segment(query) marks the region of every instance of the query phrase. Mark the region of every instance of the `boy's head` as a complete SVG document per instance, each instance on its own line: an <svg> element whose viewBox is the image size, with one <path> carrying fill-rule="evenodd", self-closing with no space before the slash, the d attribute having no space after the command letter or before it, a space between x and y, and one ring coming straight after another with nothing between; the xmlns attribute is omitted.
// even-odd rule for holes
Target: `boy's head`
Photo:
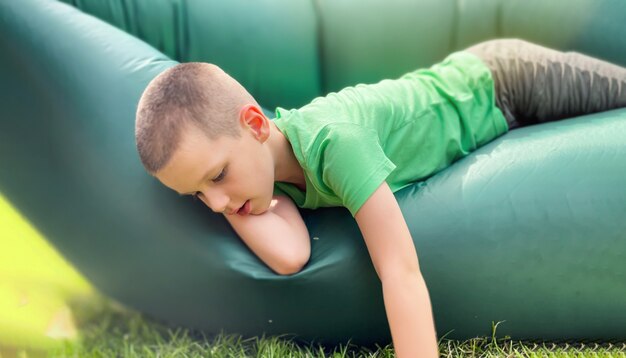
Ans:
<svg viewBox="0 0 626 358"><path fill-rule="evenodd" d="M240 84L225 73L218 67L211 64L194 62L179 64L166 70L153 79L144 90L138 105L136 117L136 143L142 163L148 172L153 175L165 166L179 146L182 132L186 130L202 131L211 141L226 136L239 139L241 135L237 119L239 112L244 105L251 103L256 104L255 100Z"/></svg>
<svg viewBox="0 0 626 358"><path fill-rule="evenodd" d="M135 129L137 150L145 169L168 187L180 193L196 195L208 206L215 211L230 214L236 211L250 199L253 210L269 207L274 179L274 168L270 149L262 144L269 138L270 123L255 100L239 83L216 66L206 63L183 63L168 69L153 79L145 89L138 104Z"/></svg>

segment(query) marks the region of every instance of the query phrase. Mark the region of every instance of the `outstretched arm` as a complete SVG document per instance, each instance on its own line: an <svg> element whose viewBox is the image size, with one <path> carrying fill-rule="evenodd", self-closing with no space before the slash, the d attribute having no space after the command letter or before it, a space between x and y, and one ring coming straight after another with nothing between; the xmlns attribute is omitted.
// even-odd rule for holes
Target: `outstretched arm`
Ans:
<svg viewBox="0 0 626 358"><path fill-rule="evenodd" d="M420 270L415 247L406 223L393 193L386 182L383 182L356 214L355 218L362 233L377 273L382 283L384 301L396 354L398 358L427 357L438 357L438 350L436 334L428 291Z"/></svg>

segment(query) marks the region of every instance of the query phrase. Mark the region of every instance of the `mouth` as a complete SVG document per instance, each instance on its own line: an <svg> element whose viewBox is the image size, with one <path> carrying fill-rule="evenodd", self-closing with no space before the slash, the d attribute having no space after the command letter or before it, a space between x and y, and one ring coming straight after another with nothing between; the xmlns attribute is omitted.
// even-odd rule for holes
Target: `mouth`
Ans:
<svg viewBox="0 0 626 358"><path fill-rule="evenodd" d="M249 201L248 199L247 201L245 201L243 205L235 212L236 214L244 216L248 214L250 208Z"/></svg>

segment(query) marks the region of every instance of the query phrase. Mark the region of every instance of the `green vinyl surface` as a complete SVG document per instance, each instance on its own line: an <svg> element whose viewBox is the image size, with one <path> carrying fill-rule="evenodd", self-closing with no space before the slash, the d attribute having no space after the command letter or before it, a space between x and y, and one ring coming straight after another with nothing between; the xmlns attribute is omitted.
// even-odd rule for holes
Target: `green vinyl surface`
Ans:
<svg viewBox="0 0 626 358"><path fill-rule="evenodd" d="M163 26L164 34L128 33L128 29L152 28L169 17L157 11L119 28L66 4L52 0L0 1L0 191L84 277L105 294L166 323L200 329L210 334L224 331L246 335L291 334L300 339L331 344L352 340L356 344L389 343L390 335L384 309L381 286L355 221L344 207L301 211L311 236L312 257L302 271L292 276L277 276L244 245L223 216L164 187L142 169L134 144L134 115L141 92L152 78L178 62L162 52L180 45L167 28L188 27L195 32L211 31L217 42L229 39L219 55L201 51L199 42L178 52L202 54L178 60L224 61L243 73L249 71L274 77L255 66L269 66L292 80L276 93L252 86L251 91L269 111L284 96L293 104L358 81L370 81L431 63L448 51L499 35L518 36L566 50L573 49L625 64L626 5L617 1L577 1L578 10L568 2L477 1L458 8L447 2L425 1L409 5L394 0L385 8L368 1L360 5L328 1L261 4L266 23L275 24L292 20L285 7L303 8L296 15L309 20L289 22L292 31L278 28L257 45L272 49L274 36L286 36L286 52L307 57L310 67L287 57L284 63L266 63L244 54L234 36L244 39L257 28L237 34L225 23L192 21ZM626 110L617 110L513 130L429 178L396 193L419 256L421 270L429 289L438 336L459 339L491 335L492 322L506 321L498 326L498 336L508 335L515 339L625 339L626 299ZM423 58L386 60L377 44L385 43L387 54L406 55L405 37L417 31L409 26L433 26L408 17L393 21L405 11L441 13L439 40L414 36L411 51ZM176 4L197 17L212 6L219 10L226 2L211 1L196 9L196 3L159 1L154 11L172 10L165 4ZM376 23L358 35L351 26L355 16L339 16L357 7L363 18L388 19L390 26ZM570 18L556 30L552 21L541 21L540 13L554 20L558 7ZM135 19L126 11L146 3L136 0L119 9L127 19ZM537 29L521 23L513 14L528 15ZM75 5L94 10L98 1L77 1ZM145 41L160 37L168 40L159 45ZM297 36L316 39L304 44Z"/></svg>

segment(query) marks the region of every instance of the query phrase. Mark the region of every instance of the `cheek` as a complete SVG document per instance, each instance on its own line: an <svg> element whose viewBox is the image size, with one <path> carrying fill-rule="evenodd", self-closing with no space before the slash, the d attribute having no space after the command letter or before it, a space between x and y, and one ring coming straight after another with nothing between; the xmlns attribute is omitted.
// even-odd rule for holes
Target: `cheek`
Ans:
<svg viewBox="0 0 626 358"><path fill-rule="evenodd" d="M203 195L198 197L200 198L200 200L208 207L210 207L207 202Z"/></svg>

